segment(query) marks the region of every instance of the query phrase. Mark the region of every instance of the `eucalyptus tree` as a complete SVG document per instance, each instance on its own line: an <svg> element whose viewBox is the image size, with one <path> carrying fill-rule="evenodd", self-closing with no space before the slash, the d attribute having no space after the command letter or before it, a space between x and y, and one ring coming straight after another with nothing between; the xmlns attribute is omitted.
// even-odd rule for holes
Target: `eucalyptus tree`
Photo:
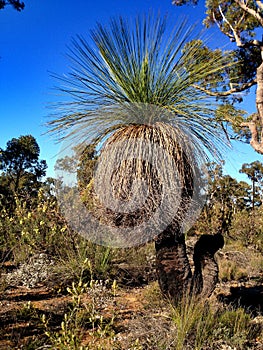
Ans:
<svg viewBox="0 0 263 350"><path fill-rule="evenodd" d="M211 294L217 277L217 266L214 260L214 254L223 244L223 238L220 232L202 239L195 251L196 271L193 278L186 251L184 232L201 194L200 181L202 176L201 165L210 157L219 156L222 149L222 133L221 125L217 123L216 101L194 86L208 80L213 84L222 78L226 64L225 58L220 55L204 56L200 54L200 42L196 40L186 46L192 39L199 39L199 33L195 33L194 29L183 20L171 29L168 18L151 14L137 17L134 21L127 21L121 17L112 20L108 26L98 25L91 33L90 42L82 37L76 38L70 51L71 71L66 75L57 77L61 82L60 90L69 97L68 102L63 101L59 104L58 115L49 122L50 130L65 142L73 143L75 147L81 143L96 144L99 150L92 184L94 199L95 214L100 224L114 235L108 241L104 241L99 234L98 243L122 247L141 244L155 240L158 279L162 292L178 301L191 288L201 293ZM206 281L205 271L211 277ZM85 154L86 145L82 149Z"/></svg>
<svg viewBox="0 0 263 350"><path fill-rule="evenodd" d="M231 96L237 101L242 101L242 96L240 93L248 92L253 86L256 87L256 100L255 102L256 112L246 118L242 112L237 110L233 112L233 108L229 106L228 112L223 120L232 123L234 130L249 140L251 145L258 153L263 154L263 55L263 42L261 32L263 25L263 2L251 0L252 1L235 0L231 1L219 0L208 0L205 2L206 10L206 16L204 23L207 28L214 25L237 47L232 50L232 60L237 62L235 69L226 71L230 78L225 85L224 90L216 89L211 89L207 86L202 86L206 91L211 94L225 99ZM186 4L197 4L199 0L173 0L173 4L179 6Z"/></svg>

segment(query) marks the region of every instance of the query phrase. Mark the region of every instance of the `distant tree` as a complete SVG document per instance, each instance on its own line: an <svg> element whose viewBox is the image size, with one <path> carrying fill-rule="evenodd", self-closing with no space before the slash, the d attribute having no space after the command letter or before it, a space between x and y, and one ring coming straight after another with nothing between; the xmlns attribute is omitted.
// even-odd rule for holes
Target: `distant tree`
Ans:
<svg viewBox="0 0 263 350"><path fill-rule="evenodd" d="M208 184L208 189L207 200L200 217L198 221L191 231L198 234L205 231L211 234L223 228L225 232L229 233L234 217L241 212L249 212L251 209L253 201L259 205L261 203L259 193L257 190L253 193L249 184L244 181L239 181L229 175L223 175L223 164L211 163L207 164L209 173Z"/></svg>
<svg viewBox="0 0 263 350"><path fill-rule="evenodd" d="M18 0L0 0L0 10L4 8L8 5L12 6L15 10L19 11L23 10L25 6L24 2L22 2Z"/></svg>
<svg viewBox="0 0 263 350"><path fill-rule="evenodd" d="M250 140L250 144L258 153L263 154L263 63L262 59L263 55L263 42L261 33L263 25L263 5L262 1L250 1L236 0L232 1L220 0L208 0L205 2L206 8L206 16L204 23L207 28L214 25L233 43L235 43L236 48L232 50L232 60L236 62L235 68L225 69L224 85L223 89L217 89L219 87L208 83L198 87L211 95L224 99L225 103L230 102L229 96L236 102L242 101L242 96L238 93L248 91L252 86L256 86L256 98L255 105L257 112L243 119L244 115L238 111L234 112L231 104L227 105L224 121L229 122L234 126L235 131L240 131L245 138ZM173 4L179 6L187 4L197 5L198 0L172 0ZM201 50L207 50L206 55L225 54L225 52L217 49L211 50L202 46ZM240 130L245 127L245 131Z"/></svg>
<svg viewBox="0 0 263 350"><path fill-rule="evenodd" d="M81 190L85 191L85 190L89 185L91 180L92 180L95 167L96 163L98 157L96 149L96 143L93 143L89 145L85 147L85 148L81 153L79 160L77 175L78 175L78 186L79 186Z"/></svg>
<svg viewBox="0 0 263 350"><path fill-rule="evenodd" d="M252 199L251 200L250 188L249 184L243 181L239 181L229 175L223 175L223 171L222 167L224 163L220 164L210 163L208 169L209 167L209 191L207 205L214 205L215 202L220 203L221 212L225 213L230 210L234 213L239 210L248 209L250 208Z"/></svg>
<svg viewBox="0 0 263 350"><path fill-rule="evenodd" d="M55 166L55 170L68 173L74 173L77 168L78 185L81 190L84 190L91 180L93 176L93 173L97 157L96 144L97 143L93 143L88 145L83 149L81 146L80 148L76 147L73 148L74 154L71 156L68 155L64 157L57 160Z"/></svg>
<svg viewBox="0 0 263 350"><path fill-rule="evenodd" d="M47 164L45 160L39 160L40 149L36 140L32 135L28 135L17 138L14 138L7 142L6 149L0 148L0 188L1 194L5 196L8 195L9 199L13 201L16 196L19 197L28 198L36 194L41 184L40 180L46 173Z"/></svg>
<svg viewBox="0 0 263 350"><path fill-rule="evenodd" d="M77 178L77 184L78 190L81 196L83 203L90 208L93 207L92 192L93 194L93 178L95 167L98 157L98 153L96 149L97 143L93 143L88 145L83 149L81 146L80 150L78 147L73 148L74 152L72 156L68 155L64 157L57 160L55 165L55 169L57 172L58 177L56 180L56 188L58 189L60 182L59 178L66 174L71 174L76 172ZM66 193L65 188L63 193Z"/></svg>
<svg viewBox="0 0 263 350"><path fill-rule="evenodd" d="M240 240L244 246L253 246L257 249L263 254L263 223L262 219L263 215L263 206L258 206L260 207L255 207L253 211L244 210L240 211L234 216L230 233L230 237Z"/></svg>
<svg viewBox="0 0 263 350"><path fill-rule="evenodd" d="M68 156L68 155L62 158L57 159L56 163L55 164L55 170L58 171L63 171L69 173L74 173L77 166L77 158L75 154L72 156Z"/></svg>
<svg viewBox="0 0 263 350"><path fill-rule="evenodd" d="M251 163L250 164L246 163L242 165L242 167L240 171L240 173L245 173L251 181L252 183L252 209L254 209L255 205L257 206L261 205L261 201L258 197L258 190L262 188L263 184L263 164L259 161L255 161Z"/></svg>

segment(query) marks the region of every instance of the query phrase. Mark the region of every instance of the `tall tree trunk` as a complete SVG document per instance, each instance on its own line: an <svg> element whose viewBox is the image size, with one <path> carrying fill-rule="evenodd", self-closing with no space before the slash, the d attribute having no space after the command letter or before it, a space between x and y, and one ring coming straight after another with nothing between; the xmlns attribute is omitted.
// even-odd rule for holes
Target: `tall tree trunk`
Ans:
<svg viewBox="0 0 263 350"><path fill-rule="evenodd" d="M259 118L259 123L261 128L261 132L257 136L257 138L258 142L255 142L255 148L253 144L253 138L251 142L251 143L255 150L262 154L263 154L263 47L261 47L261 54L262 62L258 68L257 69L257 85L256 98L256 102Z"/></svg>
<svg viewBox="0 0 263 350"><path fill-rule="evenodd" d="M257 80L256 99L256 103L258 114L253 117L252 121L243 123L240 125L244 126L249 127L251 134L251 139L250 143L256 152L263 154L263 46L261 46L261 54L262 62L257 69L256 80Z"/></svg>
<svg viewBox="0 0 263 350"><path fill-rule="evenodd" d="M252 210L254 213L255 203L255 178L253 175L252 180Z"/></svg>

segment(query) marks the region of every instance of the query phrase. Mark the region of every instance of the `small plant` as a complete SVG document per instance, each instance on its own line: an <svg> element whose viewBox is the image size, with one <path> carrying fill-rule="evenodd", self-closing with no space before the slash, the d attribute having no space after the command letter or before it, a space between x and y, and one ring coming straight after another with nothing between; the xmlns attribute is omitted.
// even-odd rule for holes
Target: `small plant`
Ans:
<svg viewBox="0 0 263 350"><path fill-rule="evenodd" d="M196 350L200 350L206 347L214 347L216 343L220 343L223 342L237 349L244 349L244 345L255 336L251 324L252 317L241 308L235 309L231 307L227 309L220 310L215 308L213 309L208 303L196 298L197 297L188 296L176 307L172 306L170 318L171 317L172 322L176 324L176 332L173 343L169 345L168 349L183 350L189 346Z"/></svg>
<svg viewBox="0 0 263 350"><path fill-rule="evenodd" d="M235 280L239 280L248 277L248 274L246 270L238 265L235 261L227 260L221 260L220 263L219 274L219 278L223 281L225 282Z"/></svg>
<svg viewBox="0 0 263 350"><path fill-rule="evenodd" d="M252 328L250 323L251 319L250 315L245 312L243 308L233 309L225 310L217 316L217 321L218 325L217 326L217 331L220 338L226 341L229 345L236 346L242 350L244 345L250 338L250 334L252 333Z"/></svg>
<svg viewBox="0 0 263 350"><path fill-rule="evenodd" d="M42 322L44 326L46 335L50 340L53 349L62 350L96 350L103 349L97 340L102 339L113 340L115 333L113 327L115 316L115 311L114 309L110 317L105 317L102 313L102 308L105 297L108 300L115 299L117 287L115 280L113 283L110 290L107 286L107 281L104 282L93 279L93 269L91 263L87 258L83 263L82 271L85 271L88 267L90 275L90 282L83 282L83 272L80 276L78 283L72 282L72 286L67 288L67 292L71 295L71 305L67 313L65 313L59 332L54 332L50 331L48 321L44 314L42 317ZM87 345L82 345L82 335L85 330L88 330L89 341Z"/></svg>
<svg viewBox="0 0 263 350"><path fill-rule="evenodd" d="M149 308L151 309L154 307L158 307L165 302L163 298L162 294L157 281L155 281L146 286L144 294L145 299L147 303L146 302L145 308Z"/></svg>
<svg viewBox="0 0 263 350"><path fill-rule="evenodd" d="M23 304L22 308L18 310L20 311L19 312L18 317L27 320L25 319L30 319L37 316L37 312L33 305L32 305L31 301L26 302L28 303Z"/></svg>
<svg viewBox="0 0 263 350"><path fill-rule="evenodd" d="M133 343L129 349L132 350L143 350L143 347L140 343L139 339L137 338L134 343Z"/></svg>
<svg viewBox="0 0 263 350"><path fill-rule="evenodd" d="M77 286L73 281L71 288L66 288L71 295L72 305L70 309L66 314L65 312L63 320L61 323L61 327L59 331L54 333L49 330L49 325L45 315L42 315L42 322L45 329L45 334L49 339L54 349L65 350L67 349L72 350L82 350L82 347L80 346L81 342L79 331L80 329L80 316L82 311L81 308L81 298L86 289L87 284L83 284L81 278Z"/></svg>
<svg viewBox="0 0 263 350"><path fill-rule="evenodd" d="M196 349L201 349L202 346L208 335L210 327L210 320L211 316L209 307L203 302L196 297L188 294L182 300L180 304L176 307L172 306L171 313L171 317L172 321L176 324L176 336L174 342L174 349L178 350L182 350L185 348L186 340L189 338L190 334L196 333L195 341L197 346Z"/></svg>

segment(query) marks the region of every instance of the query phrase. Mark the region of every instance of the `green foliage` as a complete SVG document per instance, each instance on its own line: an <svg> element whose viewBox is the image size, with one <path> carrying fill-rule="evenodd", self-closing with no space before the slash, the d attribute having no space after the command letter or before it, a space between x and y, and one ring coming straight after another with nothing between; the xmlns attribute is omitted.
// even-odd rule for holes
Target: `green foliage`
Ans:
<svg viewBox="0 0 263 350"><path fill-rule="evenodd" d="M11 258L17 262L25 260L29 256L37 252L47 251L51 255L60 252L62 254L63 247L67 244L72 247L73 242L73 238L65 233L70 232L64 219L60 214L54 197L46 196L46 194L40 187L36 200L30 205L26 202L22 200L16 199L15 208L11 214L5 207L0 214L0 238L2 242L1 251L2 259ZM65 240L62 246L59 245Z"/></svg>
<svg viewBox="0 0 263 350"><path fill-rule="evenodd" d="M240 349L243 349L244 344L250 339L253 333L253 329L251 323L251 315L247 313L241 308L234 309L232 307L224 309L213 309L209 304L188 295L177 307L171 307L171 321L176 324L176 334L174 338L173 346L168 348L178 350L182 350L186 348L190 345L192 349L200 350L209 347L213 347L217 343L223 342L232 346L236 346Z"/></svg>
<svg viewBox="0 0 263 350"><path fill-rule="evenodd" d="M222 0L217 1L211 0L206 0L206 16L204 23L206 27L216 24L222 33L226 35L233 43L240 39L244 42L248 42L256 36L256 29L262 27L261 17L262 19L262 8L254 2L250 2L243 7L241 3ZM241 49L239 53L243 57L240 61L244 61L244 55L250 57L257 48L249 45ZM182 5L191 3L195 4L199 1L185 0L174 0L173 5ZM258 51L257 54L257 60L248 60L250 65L255 65L258 59ZM248 69L247 73L250 74L249 66L247 66Z"/></svg>
<svg viewBox="0 0 263 350"><path fill-rule="evenodd" d="M0 10L4 8L8 5L12 6L15 10L19 11L23 10L25 6L24 2L22 2L19 0L1 0L0 3Z"/></svg>
<svg viewBox="0 0 263 350"><path fill-rule="evenodd" d="M240 46L239 48L231 51L225 51L218 49L212 50L203 45L202 41L200 41L200 50L205 55L213 57L220 55L225 58L226 62L230 61L237 62L230 69L226 68L222 77L221 82L224 82L222 90L218 89L214 90L215 86L206 86L207 92L218 92L218 96L225 99L229 98L229 94L223 94L227 91L234 88L241 88L238 92L246 89L245 84L243 89L242 85L254 80L256 76L256 70L261 62L260 48L258 46L248 45ZM207 0L206 5L207 10L206 13L207 17L204 21L206 27L216 24L222 33L229 37L233 41L237 41L235 34L240 37L242 42L250 41L255 35L254 29L261 27L260 23L255 18L255 16L249 14L236 3L222 0L220 1ZM234 94L232 97L233 101L238 102L242 101L242 97ZM191 1L179 1L172 1L176 5L181 5L193 2Z"/></svg>
<svg viewBox="0 0 263 350"><path fill-rule="evenodd" d="M247 209L251 206L250 189L249 185L244 182L240 182L228 175L223 175L223 163L219 164L215 163L207 163L208 171L208 187L207 200L202 212L196 224L192 227L191 232L201 233L206 232L213 234L220 231L220 230L226 233L229 231L234 214L239 210Z"/></svg>
<svg viewBox="0 0 263 350"><path fill-rule="evenodd" d="M240 307L227 306L221 307L218 302L214 303L211 299L205 302L195 297L187 295L176 307L169 304L168 310L163 304L152 305L151 301L151 297L149 294L149 307L153 310L153 315L148 315L150 323L145 325L145 334L137 339L138 346L144 349L176 350L193 349L198 350L224 348L235 348L238 350L249 348L249 343L253 338L261 335L260 326L258 330L252 323L253 315L249 312ZM154 321L157 316L157 322L152 332L150 326ZM159 334L164 334L160 341ZM147 316L142 322L147 322ZM152 294L155 298L155 289ZM165 333L162 332L165 326Z"/></svg>
<svg viewBox="0 0 263 350"><path fill-rule="evenodd" d="M212 50L207 46L204 40L199 39L191 41L184 46L183 51L187 53L192 50L196 50L196 58L191 55L186 56L185 60L187 69L188 69L190 74L194 74L198 67L201 69L203 68L203 62L207 60L211 62L222 62L222 66L221 69L214 69L214 71L211 70L211 74L207 76L203 79L194 83L199 83L201 87L211 91L215 89L220 87L224 90L227 83L229 84L229 78L231 82L232 77L233 79L235 69L235 65L229 67L229 61L234 61L233 53L226 51L224 53L221 49ZM228 75L231 71L232 76Z"/></svg>
<svg viewBox="0 0 263 350"><path fill-rule="evenodd" d="M249 164L247 163L243 164L241 169L240 172L246 174L250 180L257 182L262 183L263 179L263 164L259 161L255 161Z"/></svg>
<svg viewBox="0 0 263 350"><path fill-rule="evenodd" d="M115 333L113 327L115 319L115 312L114 308L111 315L109 318L105 318L101 313L101 304L103 304L105 298L112 298L107 302L115 305L114 302L117 286L115 281L109 290L104 282L93 279L93 270L91 262L86 258L83 262L82 271L89 269L90 275L91 277L89 283L84 283L82 275L77 282L78 283L73 282L71 287L67 287L67 291L71 296L71 305L67 313L65 313L62 321L60 330L56 332L52 332L49 328L49 323L44 314L41 319L45 329L45 334L48 338L51 344L52 349L61 350L94 350L92 349L101 350L104 348L98 341L99 340L107 339L107 343L113 344L113 341ZM88 329L90 339L87 346L82 346L82 333L84 329Z"/></svg>
<svg viewBox="0 0 263 350"><path fill-rule="evenodd" d="M72 100L67 103L63 102L64 109L59 116L48 124L52 132L62 132L62 138L67 131L72 138L77 132L78 142L81 137L90 143L103 139L115 130L131 123L136 124L163 122L176 126L180 123L189 129L193 136L206 146L209 150L222 147L222 142L217 142L220 137L216 130L221 127L215 122L215 108L216 100L207 102L207 96L203 91L196 89L193 85L207 81L211 84L218 82L217 72L222 72L223 68L230 67L232 63L219 55L210 55L204 59L205 53L200 51L200 40L192 41L191 48L184 45L200 36L184 21L175 26L171 34L168 28L168 19L150 14L146 16L139 16L131 23L120 17L111 21L109 26L98 25L91 33L91 38L96 49L90 46L84 38L80 37L74 40L70 55L73 62L72 70L68 75L57 78L66 83L69 88L61 88L62 92L68 95ZM152 113L150 117L140 107L141 103L153 105L171 113Z"/></svg>
<svg viewBox="0 0 263 350"><path fill-rule="evenodd" d="M106 247L93 244L89 242L85 239L80 236L76 236L74 240L74 245L70 250L66 245L67 241L60 243L61 251L57 253L58 261L58 265L57 270L60 277L61 288L64 288L66 283L71 280L75 281L81 279L86 282L90 279L90 269L83 270L83 262L88 258L92 264L93 268L93 277L99 279L108 279L114 274L114 270L112 266L112 261L116 254L113 249Z"/></svg>
<svg viewBox="0 0 263 350"><path fill-rule="evenodd" d="M256 78L256 68L260 65L261 61L261 57L260 48L251 46L240 48L233 51L233 58L238 64L234 68L231 74L233 78L232 83L237 85L239 84L243 84Z"/></svg>
<svg viewBox="0 0 263 350"><path fill-rule="evenodd" d="M209 310L209 306L206 306L197 299L191 296L186 296L176 308L172 308L172 312L171 317L177 328L175 345L174 349L179 350L184 350L187 338L191 332L196 331L195 349L201 349L204 342L208 340L211 330L211 324L213 320L212 312Z"/></svg>
<svg viewBox="0 0 263 350"><path fill-rule="evenodd" d="M216 2L212 0L206 1L207 13L206 11L207 17L204 22L207 27L213 24L218 24L220 27L220 29L223 33L231 38L236 39L231 35L233 26L237 32L245 39L250 39L254 37L256 28L260 27L259 21L251 14L245 11L241 7L238 3L222 0ZM254 2L250 2L249 7L254 10L262 11Z"/></svg>
<svg viewBox="0 0 263 350"><path fill-rule="evenodd" d="M231 341L231 345L237 346L242 349L244 345L249 339L252 333L251 316L245 312L241 307L236 309L228 310L221 312L217 315L218 329L214 332L220 336L220 338L226 341Z"/></svg>
<svg viewBox="0 0 263 350"><path fill-rule="evenodd" d="M257 249L261 252L263 252L263 209L261 205L259 208L256 208L252 211L241 211L236 214L233 221L230 233L231 236L236 238L240 240L245 247L247 247L251 245Z"/></svg>
<svg viewBox="0 0 263 350"><path fill-rule="evenodd" d="M235 62L231 69L225 68L225 83L220 91L220 88L213 89L208 85L206 89L207 93L218 97L231 106L234 102L241 102L245 96L245 92L249 92L251 87L257 85L257 100L255 106L258 114L246 115L242 119L237 109L236 116L225 114L225 121L233 125L234 132L237 133L237 138L247 141L252 140L251 146L258 152L262 154L262 141L261 137L262 123L262 112L257 102L262 100L262 86L260 77L262 68L262 39L259 32L263 25L263 11L261 2L253 1L230 1L220 0L218 1L210 0L205 1L206 11L206 17L203 24L208 28L215 25L231 42L236 44L236 49L233 48L231 54L227 51L228 58ZM186 0L174 0L173 4L177 5L192 4L198 3L198 1ZM217 54L219 49L208 51L210 55ZM222 49L221 55L226 55Z"/></svg>
<svg viewBox="0 0 263 350"><path fill-rule="evenodd" d="M94 267L94 275L98 278L106 278L111 267L111 261L115 255L114 250L107 247L95 245L89 242L71 229L60 212L55 198L47 193L41 188L38 193L37 200L33 202L30 206L24 201L17 200L15 210L11 213L4 208L0 213L0 245L1 243L0 255L1 261L12 260L17 264L25 261L34 254L44 252L50 256L57 262L55 268L57 274L56 283L61 284L61 289L69 281L75 281L80 278L86 279L90 278L88 271L82 271L83 262L88 256Z"/></svg>
<svg viewBox="0 0 263 350"><path fill-rule="evenodd" d="M219 275L220 280L224 282L233 281L238 281L249 276L247 272L246 269L238 264L238 262L231 260L224 260L226 261L221 260L220 262Z"/></svg>
<svg viewBox="0 0 263 350"><path fill-rule="evenodd" d="M6 149L0 149L0 194L5 200L6 207L12 207L12 202L14 202L16 197L26 200L32 200L33 197L37 195L37 192L41 186L40 179L45 176L47 165L45 160L39 160L39 156L40 150L36 140L33 136L28 135L17 138L14 138L7 142Z"/></svg>

